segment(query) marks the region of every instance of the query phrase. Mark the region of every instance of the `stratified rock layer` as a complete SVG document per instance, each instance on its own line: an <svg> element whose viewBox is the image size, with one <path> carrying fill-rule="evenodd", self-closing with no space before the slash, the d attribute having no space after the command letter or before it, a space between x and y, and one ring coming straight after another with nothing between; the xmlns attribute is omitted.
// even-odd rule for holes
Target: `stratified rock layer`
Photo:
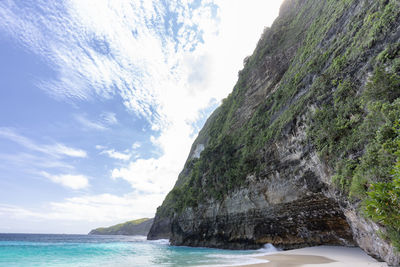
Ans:
<svg viewBox="0 0 400 267"><path fill-rule="evenodd" d="M203 217L201 220L197 219L205 213L198 209L195 214L189 210L173 222L171 240L172 244L191 246L203 246L233 249L240 249L257 248L267 243L271 243L282 248L289 249L302 247L306 244L310 246L326 244L335 245L353 245L351 229L337 203L320 194L317 194L292 202L273 205L268 208L256 209L248 209L244 212L229 213L220 211L216 217Z"/></svg>

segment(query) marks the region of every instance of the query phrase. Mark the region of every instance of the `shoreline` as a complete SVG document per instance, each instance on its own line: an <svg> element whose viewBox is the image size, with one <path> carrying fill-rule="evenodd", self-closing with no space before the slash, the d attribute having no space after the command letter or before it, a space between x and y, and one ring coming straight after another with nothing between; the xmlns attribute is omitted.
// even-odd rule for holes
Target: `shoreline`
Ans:
<svg viewBox="0 0 400 267"><path fill-rule="evenodd" d="M264 263L246 264L239 266L246 267L320 267L349 267L347 266L356 267L388 267L387 263L378 261L367 254L358 247L325 246L318 246L316 247L312 247L268 253L264 255L255 256L252 258L269 261Z"/></svg>

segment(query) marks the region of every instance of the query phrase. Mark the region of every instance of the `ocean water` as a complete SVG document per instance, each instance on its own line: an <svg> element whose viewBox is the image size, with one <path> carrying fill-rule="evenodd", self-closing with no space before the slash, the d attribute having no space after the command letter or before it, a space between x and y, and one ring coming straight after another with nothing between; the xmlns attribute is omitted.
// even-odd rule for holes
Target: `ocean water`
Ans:
<svg viewBox="0 0 400 267"><path fill-rule="evenodd" d="M36 234L0 234L0 267L27 266L99 266L103 267L110 266L139 266L143 267L168 266L231 266L249 263L264 262L253 257L276 251L273 246L267 246L263 249L250 251L237 251L203 248L178 247L170 246L167 240L147 241L144 236L106 236L84 235L58 235Z"/></svg>

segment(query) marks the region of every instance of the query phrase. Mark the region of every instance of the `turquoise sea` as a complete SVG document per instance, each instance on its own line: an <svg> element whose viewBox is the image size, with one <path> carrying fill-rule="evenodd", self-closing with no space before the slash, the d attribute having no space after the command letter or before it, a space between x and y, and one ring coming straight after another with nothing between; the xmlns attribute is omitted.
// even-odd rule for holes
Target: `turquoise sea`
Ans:
<svg viewBox="0 0 400 267"><path fill-rule="evenodd" d="M240 264L263 262L252 257L258 254L264 254L274 250L273 246L268 246L261 250L245 251L237 251L203 248L195 248L170 246L167 240L147 241L144 236L109 236L75 235L19 234L0 234L0 267L25 266L99 266L103 267L108 266L139 266L143 267L162 266L232 266Z"/></svg>

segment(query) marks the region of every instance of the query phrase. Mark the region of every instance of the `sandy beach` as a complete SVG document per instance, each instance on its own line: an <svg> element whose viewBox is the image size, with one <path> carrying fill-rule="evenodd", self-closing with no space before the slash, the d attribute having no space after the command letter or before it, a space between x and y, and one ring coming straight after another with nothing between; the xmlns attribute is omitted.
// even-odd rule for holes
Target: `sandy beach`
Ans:
<svg viewBox="0 0 400 267"><path fill-rule="evenodd" d="M287 251L277 252L273 254L257 257L259 259L268 260L268 263L246 265L242 265L246 267L295 267L299 266L306 267L361 267L384 267L388 266L386 263L378 261L368 255L359 248L355 248L332 246L321 246L315 247L305 248Z"/></svg>

